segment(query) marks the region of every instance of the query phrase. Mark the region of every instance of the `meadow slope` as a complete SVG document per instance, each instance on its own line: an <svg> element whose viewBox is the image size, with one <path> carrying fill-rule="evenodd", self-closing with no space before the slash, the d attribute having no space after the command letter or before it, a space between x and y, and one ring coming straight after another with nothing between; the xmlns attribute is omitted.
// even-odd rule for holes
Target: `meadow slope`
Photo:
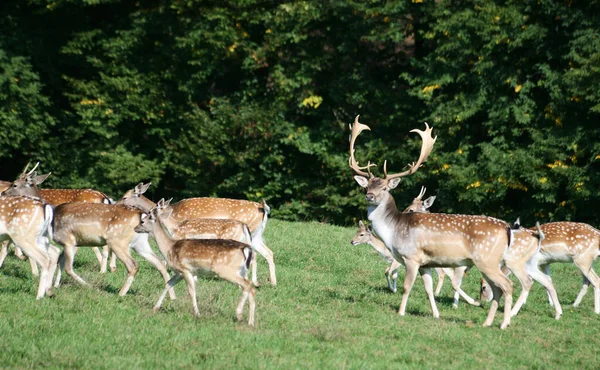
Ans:
<svg viewBox="0 0 600 370"><path fill-rule="evenodd" d="M91 286L79 286L67 275L53 299L35 300L35 288L28 264L9 255L0 271L0 368L92 368L96 369L201 368L451 368L598 368L600 317L593 313L593 292L591 288L579 309L570 307L581 286L581 276L573 265L553 265L552 274L565 313L560 321L555 321L544 290L536 283L525 306L506 331L499 330L500 312L492 328L481 328L487 310L461 304L457 310L451 308L451 288L448 280L438 300L441 318L433 320L420 279L414 286L405 318L397 315L401 295L388 292L384 275L385 263L368 245L352 246L348 243L355 229L316 223L295 223L270 220L265 236L268 246L274 251L278 278L278 287L269 285L267 263L259 256L259 279L262 285L257 292L257 324L255 328L236 322L234 312L240 293L237 287L219 280L202 280L196 285L201 319L193 319L184 281L176 287L177 301L165 300L162 311L153 314L152 308L163 287L163 281L157 271L136 255L141 270L125 298L116 295L127 273L121 263L117 273L101 274L91 250L79 250L74 268ZM479 271L471 270L465 279L464 290L474 297L478 291ZM515 280L515 300L520 286Z"/></svg>

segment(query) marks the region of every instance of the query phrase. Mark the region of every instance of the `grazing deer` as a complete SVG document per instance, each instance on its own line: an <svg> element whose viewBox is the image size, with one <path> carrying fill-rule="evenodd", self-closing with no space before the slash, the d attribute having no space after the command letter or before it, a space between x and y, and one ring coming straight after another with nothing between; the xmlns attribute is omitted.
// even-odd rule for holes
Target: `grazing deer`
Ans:
<svg viewBox="0 0 600 370"><path fill-rule="evenodd" d="M179 222L189 219L209 218L214 219L233 219L248 225L252 236L252 248L266 259L269 267L271 285L277 284L273 252L264 244L263 235L270 210L266 202L259 203L243 200L220 198L188 198L170 206L165 210L171 210L171 216L174 220ZM151 183L145 184L140 183L133 189L128 191L121 200L123 204L141 209L146 213L157 205L143 195ZM258 286L256 268L253 268L252 279L254 285Z"/></svg>
<svg viewBox="0 0 600 370"><path fill-rule="evenodd" d="M591 283L594 289L594 312L600 315L600 281L592 266L599 253L600 241L600 231L586 223L566 222L552 222L540 226L540 231L545 235L540 244L539 252L535 254L528 264L540 268L543 272L542 278L546 279L552 284L549 265L553 263L574 263L582 273L583 282L582 287L573 304L574 308L579 306ZM558 318L558 312L562 313L555 293L547 289L549 303L556 308ZM533 228L528 230L532 232Z"/></svg>
<svg viewBox="0 0 600 370"><path fill-rule="evenodd" d="M148 240L148 234L138 234L133 230L139 223L141 211L118 204L88 203L65 203L56 207L54 211L55 215L53 223L54 241L62 245L64 249L59 260L60 270L64 270L74 279L81 284L88 285L85 281L73 271L73 261L77 246L91 246L108 245L110 249L125 265L129 275L118 294L122 296L127 293L138 271L137 263L130 254L130 247L134 249L160 272L165 281L169 281L170 277L162 261L154 254ZM56 278L55 287L60 286L60 273ZM175 299L174 291L170 290L170 299Z"/></svg>
<svg viewBox="0 0 600 370"><path fill-rule="evenodd" d="M426 131L412 130L420 135L423 141L419 158L416 163L411 164L408 170L389 175L384 161L384 178L374 177L369 168L375 166L369 162L367 166L360 167L354 156L354 143L359 134L364 130L371 130L368 126L358 123L358 115L351 126L349 165L356 174L355 179L359 185L367 190L368 218L371 222L373 229L391 251L396 260L404 260L406 271L403 287L404 290L399 310L399 315L405 315L408 297L416 278L417 273L421 272L435 319L439 317L433 294L431 267L443 267L476 266L491 286L494 293L493 301L483 325L488 327L492 324L501 296L505 295L504 318L500 327L504 329L510 325L513 283L501 271L500 266L504 255L511 243L512 233L510 226L506 222L486 216L422 213L399 213L390 191L397 187L402 177L415 173L430 154L436 139L431 136L432 129L426 124ZM453 288L458 292L460 288L453 282Z"/></svg>
<svg viewBox="0 0 600 370"><path fill-rule="evenodd" d="M243 290L242 297L237 307L236 312L237 319L241 322L245 303L249 300L249 315L248 324L254 327L255 301L255 290L252 284L247 278L247 274L253 252L251 245L228 239L192 239L174 240L169 234L163 220L170 217L171 209L158 213L158 209L154 208L147 214L143 214L140 222L134 231L142 233L151 233L154 237L161 252L175 275L167 283L165 288L154 307L155 311L159 310L168 290L172 289L181 279L185 279L192 302L194 316L199 317L197 302L194 275L198 274L211 275L216 275L225 280L237 285Z"/></svg>
<svg viewBox="0 0 600 370"><path fill-rule="evenodd" d="M44 182L51 173L38 176L36 172L39 162L28 172L29 163L18 179L11 183L8 183L7 188L3 190L5 195L18 196L27 196L35 198L40 198L54 207L64 203L80 202L87 203L97 203L112 204L115 202L105 194L99 191L91 189L39 189L38 186ZM102 254L96 246L92 248L101 266L101 273L106 272L108 249L105 245ZM37 271L37 267L32 264L32 271L35 275ZM4 252L4 250L0 252L0 257Z"/></svg>
<svg viewBox="0 0 600 370"><path fill-rule="evenodd" d="M53 216L52 207L38 200L24 197L1 196L0 201L0 241L10 240L28 256L33 263L39 264L41 269L40 280L37 295L38 300L46 294L52 297L51 283L58 260L58 249L50 244L51 237L48 228Z"/></svg>

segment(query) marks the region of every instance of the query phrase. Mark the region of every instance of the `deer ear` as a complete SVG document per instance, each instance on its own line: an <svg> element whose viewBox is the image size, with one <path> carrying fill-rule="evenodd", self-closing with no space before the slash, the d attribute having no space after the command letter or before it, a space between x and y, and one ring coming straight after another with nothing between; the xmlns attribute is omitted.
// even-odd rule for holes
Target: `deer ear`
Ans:
<svg viewBox="0 0 600 370"><path fill-rule="evenodd" d="M434 202L436 198L436 196L429 196L424 202L424 208L427 209L431 207Z"/></svg>
<svg viewBox="0 0 600 370"><path fill-rule="evenodd" d="M51 173L46 174L37 176L35 172L33 172L32 176L28 176L27 181L29 184L34 185L38 185L44 182Z"/></svg>
<svg viewBox="0 0 600 370"><path fill-rule="evenodd" d="M158 216L164 219L166 219L170 218L171 215L173 211L174 210L170 209L168 210L162 211Z"/></svg>
<svg viewBox="0 0 600 370"><path fill-rule="evenodd" d="M360 176L356 175L358 176L354 176L354 178L359 185L364 188L367 188L368 186L368 180L366 177Z"/></svg>
<svg viewBox="0 0 600 370"><path fill-rule="evenodd" d="M401 179L399 176L398 178L394 178L388 181L388 185L389 189L393 189L397 187L401 180Z"/></svg>
<svg viewBox="0 0 600 370"><path fill-rule="evenodd" d="M172 198L169 199L165 201L164 200L163 207L165 208L169 206L171 201L174 199Z"/></svg>
<svg viewBox="0 0 600 370"><path fill-rule="evenodd" d="M360 220L359 222L359 226L362 230L363 228L364 230L365 226L362 220Z"/></svg>

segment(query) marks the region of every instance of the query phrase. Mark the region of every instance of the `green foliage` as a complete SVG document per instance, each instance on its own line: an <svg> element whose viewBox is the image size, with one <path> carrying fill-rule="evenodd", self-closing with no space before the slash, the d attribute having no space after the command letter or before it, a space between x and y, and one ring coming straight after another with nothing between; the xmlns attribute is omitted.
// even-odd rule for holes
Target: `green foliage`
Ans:
<svg viewBox="0 0 600 370"><path fill-rule="evenodd" d="M253 0L211 2L198 0L124 3L112 0L76 1L5 1L0 36L0 178L12 180L29 160L42 160L41 170L54 172L45 185L55 187L95 187L116 197L140 181L153 181L153 197L221 196L269 201L275 217L293 220L319 220L346 224L364 216L364 201L347 165L349 124L357 114L373 129L359 138L356 153L362 164L369 160L381 166L386 159L391 170L400 170L418 157L419 139L408 131L428 121L439 138L428 164L416 174L406 179L395 195L398 204L407 204L424 184L437 198L438 211L484 214L510 219L520 215L523 222L569 219L596 223L600 215L589 203L597 199L600 127L597 123L600 116L600 27L598 2L402 1L339 1L265 2Z"/></svg>

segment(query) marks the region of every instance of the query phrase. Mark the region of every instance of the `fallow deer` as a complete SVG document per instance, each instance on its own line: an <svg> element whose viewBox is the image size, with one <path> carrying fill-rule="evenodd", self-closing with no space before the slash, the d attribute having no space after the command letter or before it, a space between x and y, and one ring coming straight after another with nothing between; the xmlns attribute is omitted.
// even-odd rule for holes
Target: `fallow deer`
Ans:
<svg viewBox="0 0 600 370"><path fill-rule="evenodd" d="M13 182L7 184L6 189L0 191L5 195L18 196L27 196L35 198L41 198L47 203L55 207L61 204L74 202L111 204L115 202L105 194L99 191L92 189L39 189L38 185L42 184L51 173L37 176L36 170L39 164L39 162L28 172L29 163L18 179ZM96 246L92 248L101 266L101 273L106 272L108 249L105 245L102 254ZM37 271L37 267L32 264L32 271ZM0 256L5 252L2 249Z"/></svg>
<svg viewBox="0 0 600 370"><path fill-rule="evenodd" d="M358 123L358 115L351 127L349 165L356 174L355 179L359 185L367 190L368 218L372 223L373 229L391 251L396 260L404 260L406 272L403 286L404 290L399 310L399 315L405 315L408 297L418 272L422 273L426 292L428 294L434 317L439 317L433 293L430 267L443 267L476 266L491 286L494 293L493 301L483 325L488 327L492 324L501 296L505 295L504 318L500 326L502 330L510 325L513 283L503 274L500 268L503 256L511 243L512 233L510 226L506 222L486 216L424 213L399 213L390 191L398 186L402 177L415 173L428 157L432 149L436 139L431 136L432 129L426 124L425 131L415 129L411 131L419 134L423 141L419 158L416 163L409 165L409 170L389 175L384 161L384 178L375 177L369 169L374 165L369 162L367 166L360 167L354 156L354 143L359 134L364 130L371 130L368 126ZM457 292L460 288L453 283L453 287Z"/></svg>
<svg viewBox="0 0 600 370"><path fill-rule="evenodd" d="M351 245L369 244L390 264L385 273L389 289L395 294L398 271L402 264L395 260L391 252L380 239L369 230L362 221L359 221L359 227L351 241ZM457 286L461 286L462 280L465 274L467 267L458 267L453 270L445 268L434 268L438 277L438 283L435 294L437 296L442 286L445 275L450 275L455 281ZM424 213L429 213L429 209L435 200L435 196L432 196L423 201L422 198L427 188L422 187L421 192L405 210L403 213L419 212ZM479 306L480 304L469 296L465 294L464 298L469 304ZM454 296L453 307L457 308L460 294L457 290Z"/></svg>
<svg viewBox="0 0 600 370"><path fill-rule="evenodd" d="M188 198L170 206L165 210L171 210L171 217L176 221L182 222L187 219L199 219L203 218L220 219L231 219L239 221L247 225L251 233L252 239L252 248L266 259L269 266L270 280L273 286L277 284L273 252L264 244L263 235L270 210L266 202L260 203L244 200L221 198ZM143 195L150 184L139 183L134 189L128 191L120 201L126 205L138 208L146 213L157 205ZM258 286L256 268L253 268L252 279L254 285Z"/></svg>
<svg viewBox="0 0 600 370"><path fill-rule="evenodd" d="M546 284L552 286L549 265L553 263L574 263L582 273L583 282L582 287L572 306L578 307L587 292L590 282L594 289L594 312L600 315L600 281L592 266L599 253L600 243L600 231L586 223L566 222L553 222L539 226L540 231L544 234L544 239L540 242L539 252L535 254L528 264L543 271L539 280L532 276L536 281L547 281ZM548 299L551 305L555 307L557 314L556 319L562 311L554 289L550 291L547 287ZM528 232L534 232L532 227ZM485 295L489 300L489 294Z"/></svg>
<svg viewBox="0 0 600 370"><path fill-rule="evenodd" d="M82 284L88 284L73 271L73 260L76 250L76 246L91 246L108 245L110 249L125 265L128 272L128 276L119 293L122 297L127 293L138 271L137 263L131 256L130 251L131 247L158 270L166 281L169 281L170 277L162 261L154 254L148 240L148 234L138 234L133 230L139 223L141 211L118 204L86 203L65 203L56 207L54 211L55 215L53 223L54 241L62 245L64 249L60 257L60 269L66 271L73 279ZM60 274L56 279L55 286L60 286ZM174 291L170 290L171 299L175 299Z"/></svg>
<svg viewBox="0 0 600 370"><path fill-rule="evenodd" d="M174 275L167 283L165 288L154 307L155 311L159 310L167 292L175 286L181 279L185 279L192 302L194 316L199 317L197 302L194 275L199 274L209 274L216 275L223 279L239 286L243 290L242 297L236 309L237 320L241 321L246 301L249 301L249 313L248 324L254 326L255 304L255 290L252 284L247 278L247 273L253 253L251 245L228 239L192 239L174 240L169 234L162 220L168 218L172 210L163 211L160 215L155 207L147 214L143 214L140 223L134 230L141 233L145 232L153 235L162 254L165 258Z"/></svg>
<svg viewBox="0 0 600 370"><path fill-rule="evenodd" d="M0 241L10 240L28 256L32 262L40 265L41 271L37 295L38 300L46 294L52 297L51 283L58 260L58 249L50 244L51 237L48 228L53 216L52 207L38 200L24 197L1 196L0 201Z"/></svg>

